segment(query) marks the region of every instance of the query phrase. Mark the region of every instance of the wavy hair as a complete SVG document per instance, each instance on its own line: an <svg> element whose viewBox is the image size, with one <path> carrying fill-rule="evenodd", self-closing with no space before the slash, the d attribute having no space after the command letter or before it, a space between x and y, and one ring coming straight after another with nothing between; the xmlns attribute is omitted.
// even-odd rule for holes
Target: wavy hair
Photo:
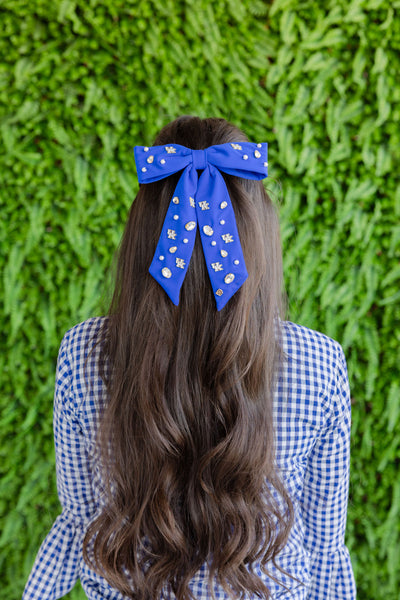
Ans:
<svg viewBox="0 0 400 600"><path fill-rule="evenodd" d="M129 599L152 600L171 590L178 600L194 598L188 584L195 573L205 564L212 596L217 581L232 599L249 593L267 599L272 595L252 566L257 563L266 574L266 564L284 548L293 522L293 505L274 465L273 398L274 383L282 356L278 332L282 293L282 261L277 214L261 182L224 175L236 217L238 229L249 278L221 311L217 311L198 234L177 307L148 272L168 207L180 173L158 182L142 185L131 207L118 255L115 290L100 338L99 372L105 384L107 399L96 436L106 500L101 512L88 527L83 542L84 561ZM153 145L177 143L197 150L220 143L249 141L241 131L223 119L183 116L162 128ZM272 487L284 501L278 504Z"/></svg>

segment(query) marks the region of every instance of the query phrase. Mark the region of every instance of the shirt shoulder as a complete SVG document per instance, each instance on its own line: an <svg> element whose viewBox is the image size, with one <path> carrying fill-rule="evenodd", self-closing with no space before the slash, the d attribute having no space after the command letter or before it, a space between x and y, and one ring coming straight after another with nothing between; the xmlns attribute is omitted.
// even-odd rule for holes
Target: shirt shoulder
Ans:
<svg viewBox="0 0 400 600"><path fill-rule="evenodd" d="M282 345L284 354L287 359L292 361L303 362L311 367L331 370L336 368L338 361L344 359L344 355L343 350L339 342L320 332L298 324L288 321L281 321L281 327Z"/></svg>
<svg viewBox="0 0 400 600"><path fill-rule="evenodd" d="M280 381L280 390L285 391L287 395L298 398L302 402L306 397L308 402L318 402L322 410L329 413L332 409L332 401L337 390L343 382L347 383L347 367L343 349L337 341L320 332L289 321L282 321L280 330L283 359Z"/></svg>
<svg viewBox="0 0 400 600"><path fill-rule="evenodd" d="M62 344L65 344L68 348L69 354L75 356L80 357L81 354L85 352L85 347L92 341L96 340L100 331L107 321L107 317L100 316L98 317L92 317L75 325L66 331L63 337Z"/></svg>
<svg viewBox="0 0 400 600"><path fill-rule="evenodd" d="M63 337L58 354L58 373L65 372L68 376L68 393L65 398L65 403L74 415L79 416L84 408L84 402L92 400L96 397L100 398L105 388L98 369L98 362L100 351L100 335L107 322L107 317L100 317L93 317L79 323L67 330Z"/></svg>

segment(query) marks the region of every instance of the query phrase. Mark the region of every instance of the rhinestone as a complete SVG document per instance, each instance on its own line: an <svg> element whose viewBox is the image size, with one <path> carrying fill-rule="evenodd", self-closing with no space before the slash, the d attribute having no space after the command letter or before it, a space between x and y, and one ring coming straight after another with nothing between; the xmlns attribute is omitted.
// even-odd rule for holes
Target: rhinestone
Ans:
<svg viewBox="0 0 400 600"><path fill-rule="evenodd" d="M254 155L256 158L260 158L261 156L260 152L257 150L255 150Z"/></svg>
<svg viewBox="0 0 400 600"><path fill-rule="evenodd" d="M222 296L223 292L223 290L219 289L216 291L216 295L221 296Z"/></svg>
<svg viewBox="0 0 400 600"><path fill-rule="evenodd" d="M233 273L229 273L225 276L224 281L224 282L228 284L232 282L233 281L235 277Z"/></svg>
<svg viewBox="0 0 400 600"><path fill-rule="evenodd" d="M263 166L266 167L268 166L268 162L264 162Z"/></svg>
<svg viewBox="0 0 400 600"><path fill-rule="evenodd" d="M144 151L147 152L149 151L149 148L148 147L144 147Z"/></svg>
<svg viewBox="0 0 400 600"><path fill-rule="evenodd" d="M222 264L219 262L214 262L216 263L211 263L211 265L215 272L222 271L223 269Z"/></svg>
<svg viewBox="0 0 400 600"><path fill-rule="evenodd" d="M233 242L233 238L231 234L224 234L221 236L225 243L229 243Z"/></svg>
<svg viewBox="0 0 400 600"><path fill-rule="evenodd" d="M190 197L189 198L190 202L190 206L193 207L195 207L195 202L194 198Z"/></svg>
<svg viewBox="0 0 400 600"><path fill-rule="evenodd" d="M164 165L166 161L164 160L166 159L162 159L161 158L160 163Z"/></svg>
<svg viewBox="0 0 400 600"><path fill-rule="evenodd" d="M235 143L231 143L232 148L235 149L241 150L242 148L240 144Z"/></svg>
<svg viewBox="0 0 400 600"><path fill-rule="evenodd" d="M237 260L234 260L234 264L237 265L239 264L239 260L235 259Z"/></svg>
<svg viewBox="0 0 400 600"><path fill-rule="evenodd" d="M175 230L168 229L167 232L168 239L172 239L175 240L176 238L176 234Z"/></svg>
<svg viewBox="0 0 400 600"><path fill-rule="evenodd" d="M203 231L205 235L210 236L212 236L214 232L212 228L209 226L207 225L203 227Z"/></svg>
<svg viewBox="0 0 400 600"><path fill-rule="evenodd" d="M228 252L227 251L222 249L220 252L221 256L224 257L228 256Z"/></svg>
<svg viewBox="0 0 400 600"><path fill-rule="evenodd" d="M160 261L164 260L165 257L162 255L160 255L159 258L159 260L162 260Z"/></svg>
<svg viewBox="0 0 400 600"><path fill-rule="evenodd" d="M169 249L170 254L171 253L175 253L177 249L177 247L175 246L171 247Z"/></svg>
<svg viewBox="0 0 400 600"><path fill-rule="evenodd" d="M185 229L189 231L190 231L196 228L196 222L192 221L189 221L189 222L185 224Z"/></svg>
<svg viewBox="0 0 400 600"><path fill-rule="evenodd" d="M244 154L242 158L245 160L249 159L248 158L248 155L245 154L245 156Z"/></svg>
<svg viewBox="0 0 400 600"><path fill-rule="evenodd" d="M176 153L176 149L172 146L166 146L165 149L167 152L167 153L171 154L172 153Z"/></svg>
<svg viewBox="0 0 400 600"><path fill-rule="evenodd" d="M147 162L149 163L153 163L154 159L154 157L155 156L151 155L147 158Z"/></svg>
<svg viewBox="0 0 400 600"><path fill-rule="evenodd" d="M225 220L221 220L220 223L222 225L226 224L225 223Z"/></svg>
<svg viewBox="0 0 400 600"><path fill-rule="evenodd" d="M184 260L180 258L176 258L176 265L178 268L182 268L182 270L185 266L185 262Z"/></svg>
<svg viewBox="0 0 400 600"><path fill-rule="evenodd" d="M142 167L141 171L142 169L142 172L146 172L147 170L147 168L146 167Z"/></svg>
<svg viewBox="0 0 400 600"><path fill-rule="evenodd" d="M173 275L172 274L169 268L166 267L162 269L162 274L165 278L169 278Z"/></svg>
<svg viewBox="0 0 400 600"><path fill-rule="evenodd" d="M226 208L228 204L226 203L228 202L225 201L221 202L220 207L222 209Z"/></svg>
<svg viewBox="0 0 400 600"><path fill-rule="evenodd" d="M206 201L201 201L200 203L199 201L199 206L200 206L202 210L208 210L209 208L209 203Z"/></svg>
<svg viewBox="0 0 400 600"><path fill-rule="evenodd" d="M186 238L184 238L183 241L183 243L186 243L184 244L188 243L188 239Z"/></svg>
<svg viewBox="0 0 400 600"><path fill-rule="evenodd" d="M216 245L216 241L214 239L211 243L212 246L215 246Z"/></svg>
<svg viewBox="0 0 400 600"><path fill-rule="evenodd" d="M174 197L173 200L172 200L174 204L179 204L179 199L178 197Z"/></svg>
<svg viewBox="0 0 400 600"><path fill-rule="evenodd" d="M262 146L261 142L260 144L259 142L257 145L258 148L261 148Z"/></svg>
<svg viewBox="0 0 400 600"><path fill-rule="evenodd" d="M173 216L174 220L178 220L179 218L179 216L177 215L175 215Z"/></svg>

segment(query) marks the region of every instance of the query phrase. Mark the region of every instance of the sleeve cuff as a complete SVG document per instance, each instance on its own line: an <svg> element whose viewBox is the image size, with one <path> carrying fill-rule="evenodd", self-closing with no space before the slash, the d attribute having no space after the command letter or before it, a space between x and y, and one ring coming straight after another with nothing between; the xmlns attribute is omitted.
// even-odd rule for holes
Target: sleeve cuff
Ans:
<svg viewBox="0 0 400 600"><path fill-rule="evenodd" d="M334 552L323 553L315 552L310 553L310 561L311 579L307 596L307 600L356 600L356 586L349 552L346 545Z"/></svg>
<svg viewBox="0 0 400 600"><path fill-rule="evenodd" d="M50 531L42 543L37 555L23 593L22 600L55 600L67 594L74 586L79 576L80 561L84 529L82 524L76 523L65 510L56 519Z"/></svg>

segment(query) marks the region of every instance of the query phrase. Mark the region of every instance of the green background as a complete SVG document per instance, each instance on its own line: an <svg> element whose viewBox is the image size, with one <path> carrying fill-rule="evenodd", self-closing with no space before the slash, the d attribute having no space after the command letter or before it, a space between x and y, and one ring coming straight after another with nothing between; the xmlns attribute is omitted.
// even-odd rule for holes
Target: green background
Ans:
<svg viewBox="0 0 400 600"><path fill-rule="evenodd" d="M0 461L0 596L7 600L19 599L40 545L60 511L56 490L52 421L55 363L64 331L88 317L103 314L109 286L109 269L130 205L138 189L132 146L150 144L157 131L178 115L223 116L243 128L251 140L269 142L269 178L265 181L280 209L286 285L290 319L328 334L343 345L348 362L353 408L351 485L346 542L351 554L360 600L398 600L400 585L400 479L399 475L400 417L399 337L400 219L399 149L400 145L400 0L336 0L332 1L188 0L2 0L0 4L0 159L2 310ZM78 584L67 597L76 600L85 597Z"/></svg>

